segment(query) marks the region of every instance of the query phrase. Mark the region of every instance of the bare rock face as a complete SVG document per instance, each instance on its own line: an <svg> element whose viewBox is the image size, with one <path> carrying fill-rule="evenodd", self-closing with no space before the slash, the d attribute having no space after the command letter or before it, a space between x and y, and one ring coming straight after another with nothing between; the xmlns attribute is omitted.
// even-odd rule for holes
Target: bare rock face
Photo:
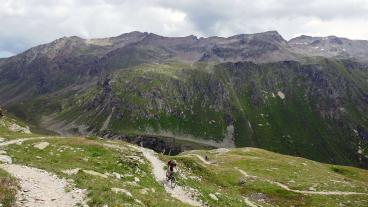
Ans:
<svg viewBox="0 0 368 207"><path fill-rule="evenodd" d="M351 40L346 38L342 38L334 36L322 37L314 37L302 35L302 36L291 39L288 43L291 48L296 52L304 56L319 56L331 58L340 58L344 59L351 58L360 61L364 62L368 62L368 41L362 40Z"/></svg>
<svg viewBox="0 0 368 207"><path fill-rule="evenodd" d="M19 125L15 123L10 123L12 124L8 125L8 128L10 131L23 133L28 134L32 133L31 132L29 128L29 126L25 126L25 127Z"/></svg>
<svg viewBox="0 0 368 207"><path fill-rule="evenodd" d="M14 119L8 117L2 116L4 117L0 117L0 127L4 127L8 130L13 132L17 132L26 134L30 134L31 132L29 126L21 124L20 124Z"/></svg>

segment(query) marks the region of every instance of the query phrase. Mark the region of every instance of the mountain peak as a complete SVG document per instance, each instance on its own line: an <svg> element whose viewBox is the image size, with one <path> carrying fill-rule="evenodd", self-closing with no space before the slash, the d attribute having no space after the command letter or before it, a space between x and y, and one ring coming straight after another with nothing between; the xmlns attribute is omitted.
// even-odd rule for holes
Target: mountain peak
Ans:
<svg viewBox="0 0 368 207"><path fill-rule="evenodd" d="M258 33L255 35L259 35L269 37L280 42L286 42L286 40L276 31L267 31L262 33Z"/></svg>

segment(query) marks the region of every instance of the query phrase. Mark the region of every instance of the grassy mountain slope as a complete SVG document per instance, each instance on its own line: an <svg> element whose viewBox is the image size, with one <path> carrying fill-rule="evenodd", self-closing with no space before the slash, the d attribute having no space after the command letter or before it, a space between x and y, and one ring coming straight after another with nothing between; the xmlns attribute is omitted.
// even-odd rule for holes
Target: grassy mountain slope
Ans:
<svg viewBox="0 0 368 207"><path fill-rule="evenodd" d="M368 202L368 194L356 195L335 195L342 192L368 193L367 171L351 167L323 164L302 158L287 156L255 148L222 149L207 151L190 151L171 157L159 155L164 162L170 159L176 159L179 165L178 182L181 186L187 186L193 188L200 200L210 206L335 206L339 205L350 206L366 206ZM153 178L150 164L142 154L129 144L119 141L109 141L92 138L73 137L75 138L49 137L6 146L1 148L13 159L13 163L20 165L25 165L45 170L72 181L78 188L87 190L88 205L93 206L187 206L167 194L162 185ZM0 172L0 180L8 182L0 184L0 192L7 192L6 198L0 196L0 202L5 206L10 206L14 200L14 188L17 184L9 175ZM43 149L33 147L40 142L48 142L50 145ZM114 193L113 188L123 189L132 194ZM323 195L323 193L331 192L336 194L330 195ZM204 160L205 155L209 156L209 161ZM17 139L15 136L7 139Z"/></svg>
<svg viewBox="0 0 368 207"><path fill-rule="evenodd" d="M367 162L367 130L368 122L367 99L366 68L354 62L317 59L308 63L284 62L263 64L243 63L213 65L205 63L191 64L174 63L160 64L145 64L118 71L85 90L77 90L72 96L68 94L56 94L39 98L32 102L11 105L10 109L15 112L20 110L24 117L36 117L43 114L52 116L44 122L47 126L77 133L93 133L109 137L120 135L131 136L143 134L166 136L209 144L215 146L252 146L326 162L365 166Z"/></svg>
<svg viewBox="0 0 368 207"><path fill-rule="evenodd" d="M323 164L305 159L296 157L287 156L255 148L241 148L229 150L225 149L220 149L208 151L191 151L183 153L174 158L179 160L180 167L195 175L196 179L183 180L182 182L188 185L207 193L206 198L213 206L243 206L242 200L251 200L255 205L264 206L360 206L366 205L368 201L366 195L352 195L348 196L324 195L313 194L313 192L344 191L354 191L367 192L367 172L355 168L340 166ZM212 192L219 200L215 200L209 196ZM204 159L205 154L209 159L208 163ZM282 188L280 184L285 186L289 189ZM294 190L304 192L293 192Z"/></svg>

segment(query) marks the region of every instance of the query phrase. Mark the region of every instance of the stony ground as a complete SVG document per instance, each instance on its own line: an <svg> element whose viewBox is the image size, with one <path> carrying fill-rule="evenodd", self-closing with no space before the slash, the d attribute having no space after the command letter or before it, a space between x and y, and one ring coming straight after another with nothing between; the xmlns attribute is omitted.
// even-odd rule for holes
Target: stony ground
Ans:
<svg viewBox="0 0 368 207"><path fill-rule="evenodd" d="M85 193L84 190L74 188L74 187L64 179L61 179L54 175L42 170L30 167L19 165L7 164L5 165L1 165L0 167L5 170L19 180L20 186L20 190L17 196L17 206L23 206L32 207L51 206L58 207L82 205L85 197ZM67 192L66 189L71 189Z"/></svg>

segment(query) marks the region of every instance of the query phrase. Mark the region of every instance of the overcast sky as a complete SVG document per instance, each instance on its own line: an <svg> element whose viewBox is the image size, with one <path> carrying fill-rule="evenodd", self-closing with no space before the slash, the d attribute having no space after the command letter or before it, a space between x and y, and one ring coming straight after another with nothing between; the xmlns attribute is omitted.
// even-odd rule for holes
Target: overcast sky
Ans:
<svg viewBox="0 0 368 207"><path fill-rule="evenodd" d="M120 34L132 31L145 31L167 36L184 36L192 34L199 36L229 36L241 33L253 33L271 30L276 30L287 39L303 34L318 36L334 35L356 39L368 39L368 0L129 0L0 0L0 58L16 54L36 45L49 42L60 37L76 35L85 38L90 38L116 36Z"/></svg>

